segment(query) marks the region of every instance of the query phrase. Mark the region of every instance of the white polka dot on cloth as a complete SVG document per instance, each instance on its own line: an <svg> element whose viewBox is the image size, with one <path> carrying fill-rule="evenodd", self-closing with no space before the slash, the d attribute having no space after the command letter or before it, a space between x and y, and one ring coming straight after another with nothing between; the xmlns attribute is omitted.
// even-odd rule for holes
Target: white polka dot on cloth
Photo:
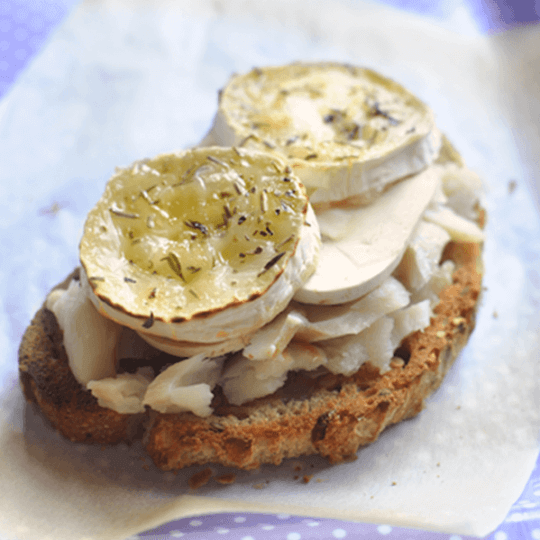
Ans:
<svg viewBox="0 0 540 540"><path fill-rule="evenodd" d="M241 540L256 540L251 536L244 536L246 537L242 537Z"/></svg>
<svg viewBox="0 0 540 540"><path fill-rule="evenodd" d="M540 529L533 529L531 532L531 536L533 539L534 540L540 540Z"/></svg>
<svg viewBox="0 0 540 540"><path fill-rule="evenodd" d="M383 535L387 535L392 531L392 527L388 525L381 525L377 527L377 531L381 534Z"/></svg>
<svg viewBox="0 0 540 540"><path fill-rule="evenodd" d="M218 534L226 534L230 532L229 529L221 527L219 527L215 529Z"/></svg>
<svg viewBox="0 0 540 540"><path fill-rule="evenodd" d="M347 532L345 530L341 529L336 529L332 531L332 536L337 539L341 539L346 537L347 536Z"/></svg>
<svg viewBox="0 0 540 540"><path fill-rule="evenodd" d="M451 535L453 536L450 536L449 540L462 540L460 536L456 535Z"/></svg>
<svg viewBox="0 0 540 540"><path fill-rule="evenodd" d="M19 49L15 51L14 55L17 60L21 61L25 59L28 55L27 51L23 49Z"/></svg>
<svg viewBox="0 0 540 540"><path fill-rule="evenodd" d="M189 522L189 525L193 527L197 527L202 525L202 521L198 520L193 520Z"/></svg>
<svg viewBox="0 0 540 540"><path fill-rule="evenodd" d="M28 37L28 33L25 29L21 28L17 28L14 32L13 34L16 40L19 41L23 41L27 39Z"/></svg>
<svg viewBox="0 0 540 540"><path fill-rule="evenodd" d="M286 540L301 540L301 534L296 532L292 532L288 534L287 535Z"/></svg>
<svg viewBox="0 0 540 540"><path fill-rule="evenodd" d="M169 535L174 538L180 538L184 536L184 533L180 531L176 530L169 532Z"/></svg>
<svg viewBox="0 0 540 540"><path fill-rule="evenodd" d="M274 529L275 528L274 525L262 525L262 527L261 528L266 531L269 531Z"/></svg>
<svg viewBox="0 0 540 540"><path fill-rule="evenodd" d="M239 523L243 523L245 522L247 518L243 516L238 516L234 518L234 522Z"/></svg>

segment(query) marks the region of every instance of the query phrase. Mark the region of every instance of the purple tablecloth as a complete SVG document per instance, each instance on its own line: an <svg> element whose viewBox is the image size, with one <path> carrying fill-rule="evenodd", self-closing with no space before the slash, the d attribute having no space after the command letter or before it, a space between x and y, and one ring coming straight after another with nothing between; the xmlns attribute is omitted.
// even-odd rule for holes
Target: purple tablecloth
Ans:
<svg viewBox="0 0 540 540"><path fill-rule="evenodd" d="M457 540L465 537L392 527L384 524L375 525L354 523L328 519L310 519L286 515L242 514L221 514L182 519L161 526L151 531L141 533L137 538L159 540L183 538L191 540L199 539L260 540L278 539L291 540L357 538L361 537L416 540L431 539L444 539ZM46 43L49 36L78 2L71 0L0 0L0 99L11 90L17 78ZM540 540L540 459L525 489L510 511L503 523L488 537L493 540L526 539ZM533 24L540 19L540 3L535 1L473 0L462 4L472 13L478 27L484 32L503 31L516 25ZM449 9L455 9L460 2L426 2L411 0L388 0L384 2L406 10L418 12L435 19L445 18Z"/></svg>

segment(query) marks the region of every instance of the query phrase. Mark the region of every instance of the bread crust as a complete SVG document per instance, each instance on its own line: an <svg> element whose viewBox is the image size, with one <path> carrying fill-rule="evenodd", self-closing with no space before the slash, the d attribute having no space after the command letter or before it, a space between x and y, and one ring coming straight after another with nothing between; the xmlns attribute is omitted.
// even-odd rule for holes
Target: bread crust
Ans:
<svg viewBox="0 0 540 540"><path fill-rule="evenodd" d="M381 376L378 369L367 363L351 376L324 374L317 377L301 372L291 372L284 386L273 394L239 406L230 405L218 386L214 392L214 414L203 419L191 413L165 414L149 411L141 415L121 414L98 405L92 394L78 383L71 372L62 342L62 333L52 312L43 307L38 311L24 335L19 352L20 381L27 400L36 403L57 431L72 441L105 444L128 442L144 434L143 441L150 456L160 469L167 470L212 463L244 469L254 469L265 463L278 464L286 458L319 453L333 464L351 458L360 447L375 441L386 427L414 416L422 410L425 399L437 389L473 330L482 287L481 245L449 243L442 259L452 259L457 265L452 284L443 290L429 327L406 337L397 352L404 361L392 363L392 369Z"/></svg>

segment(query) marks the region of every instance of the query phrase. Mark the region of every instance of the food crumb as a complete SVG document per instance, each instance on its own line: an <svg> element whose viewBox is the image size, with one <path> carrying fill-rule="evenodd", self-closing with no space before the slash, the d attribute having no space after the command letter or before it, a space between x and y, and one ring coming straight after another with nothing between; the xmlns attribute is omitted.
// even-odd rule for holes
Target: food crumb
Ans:
<svg viewBox="0 0 540 540"><path fill-rule="evenodd" d="M314 475L304 475L302 479L302 481L304 484L308 484L310 482Z"/></svg>
<svg viewBox="0 0 540 540"><path fill-rule="evenodd" d="M230 474L225 474L218 476L214 478L218 483L225 485L229 485L235 483L236 479L236 475L233 473L228 473Z"/></svg>
<svg viewBox="0 0 540 540"><path fill-rule="evenodd" d="M53 202L49 207L43 208L39 211L40 216L41 215L47 215L56 216L63 207L56 202Z"/></svg>
<svg viewBox="0 0 540 540"><path fill-rule="evenodd" d="M191 476L188 481L188 484L191 489L197 489L203 486L208 483L208 482L212 476L212 470L208 467Z"/></svg>
<svg viewBox="0 0 540 540"><path fill-rule="evenodd" d="M392 482L392 484L390 485L395 486L398 484L395 482L396 481Z"/></svg>
<svg viewBox="0 0 540 540"><path fill-rule="evenodd" d="M508 183L508 193L511 194L516 190L517 186L517 181L515 180L510 180Z"/></svg>
<svg viewBox="0 0 540 540"><path fill-rule="evenodd" d="M325 480L320 478L318 478L315 480L317 483L321 483L325 482Z"/></svg>
<svg viewBox="0 0 540 540"><path fill-rule="evenodd" d="M436 336L439 338L444 338L446 334L445 331L440 330L442 331L436 331Z"/></svg>
<svg viewBox="0 0 540 540"><path fill-rule="evenodd" d="M293 478L294 480L298 480L299 479L299 475L295 475Z"/></svg>
<svg viewBox="0 0 540 540"><path fill-rule="evenodd" d="M264 489L265 485L265 484L263 481L262 483L254 484L252 487L255 489Z"/></svg>
<svg viewBox="0 0 540 540"><path fill-rule="evenodd" d="M493 313L493 318L496 319L498 318L498 313L499 312L495 311Z"/></svg>

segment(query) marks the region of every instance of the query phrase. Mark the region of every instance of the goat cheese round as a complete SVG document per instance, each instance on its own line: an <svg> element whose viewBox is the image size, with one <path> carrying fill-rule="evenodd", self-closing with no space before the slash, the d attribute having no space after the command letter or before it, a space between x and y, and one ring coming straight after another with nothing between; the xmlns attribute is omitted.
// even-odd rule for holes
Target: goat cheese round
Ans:
<svg viewBox="0 0 540 540"><path fill-rule="evenodd" d="M365 204L377 197L387 185L425 168L437 157L442 137L435 126L433 113L425 104L401 86L371 70L337 63L298 64L256 69L246 74L233 76L220 94L218 111L212 128L202 144L210 142L225 146L239 146L273 150L285 156L306 187L312 204L326 206L342 201Z"/></svg>
<svg viewBox="0 0 540 540"><path fill-rule="evenodd" d="M308 202L304 187L281 157L251 150L231 148L205 148L158 156L117 171L107 185L103 196L88 216L80 246L82 277L90 298L104 315L141 333L162 336L172 339L214 343L244 334L265 324L284 308L294 293L315 270L320 242L316 220L307 220Z"/></svg>

